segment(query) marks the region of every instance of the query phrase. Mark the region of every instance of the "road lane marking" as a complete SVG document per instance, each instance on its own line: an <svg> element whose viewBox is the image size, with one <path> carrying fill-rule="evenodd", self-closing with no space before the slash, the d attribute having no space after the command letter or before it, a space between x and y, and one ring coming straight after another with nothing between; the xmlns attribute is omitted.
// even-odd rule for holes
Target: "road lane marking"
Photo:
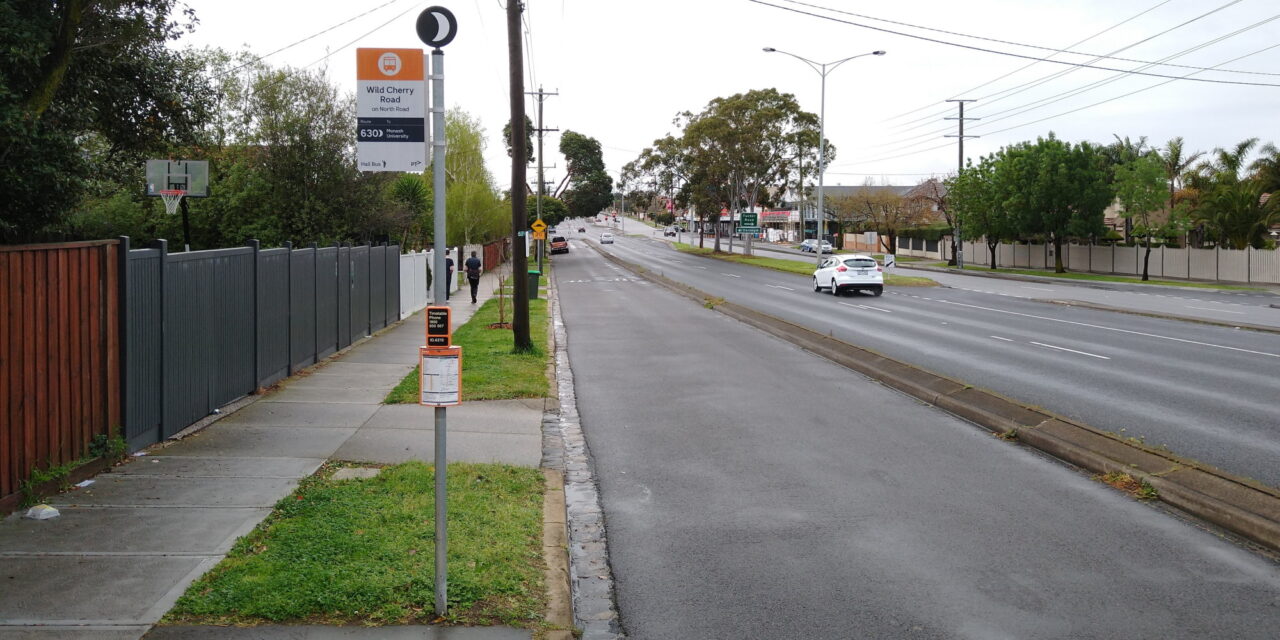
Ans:
<svg viewBox="0 0 1280 640"><path fill-rule="evenodd" d="M1211 311L1220 313L1243 314L1246 312L1232 311L1217 309L1198 307L1187 306L1187 308L1191 309Z"/></svg>
<svg viewBox="0 0 1280 640"><path fill-rule="evenodd" d="M780 289L791 291L795 291L795 289L788 287L777 285L766 284L767 287L775 288Z"/></svg>
<svg viewBox="0 0 1280 640"><path fill-rule="evenodd" d="M1056 291L1053 289L1027 286L1021 286L1021 288L1034 289L1032 290L1047 291L1051 292Z"/></svg>
<svg viewBox="0 0 1280 640"><path fill-rule="evenodd" d="M838 302L838 304L849 307L855 308L859 308L862 306L860 305L856 305L843 302Z"/></svg>
<svg viewBox="0 0 1280 640"><path fill-rule="evenodd" d="M696 268L700 269L707 270L708 268L704 266L696 266Z"/></svg>
<svg viewBox="0 0 1280 640"><path fill-rule="evenodd" d="M1280 354L1264 352L1241 348L1227 346L1142 332L1080 322L1053 318L1005 310L996 309L963 303L941 300L941 303L1031 318L1099 329L1128 334L1167 340L1184 343L1277 358L1280 358Z"/></svg>
<svg viewBox="0 0 1280 640"><path fill-rule="evenodd" d="M721 275L727 276L729 277L740 278L743 276L738 275L721 272Z"/></svg>
<svg viewBox="0 0 1280 640"><path fill-rule="evenodd" d="M997 336L992 335L988 337L995 339L1008 342L1015 342L1014 340L998 336Z"/></svg>
<svg viewBox="0 0 1280 640"><path fill-rule="evenodd" d="M890 311L885 309L864 305L856 305L859 307L865 309L874 310L886 313L893 313Z"/></svg>
<svg viewBox="0 0 1280 640"><path fill-rule="evenodd" d="M1052 345L1033 341L1029 343L1036 345L1052 349L1074 353L1106 360L1111 359L1108 357L1090 353Z"/></svg>

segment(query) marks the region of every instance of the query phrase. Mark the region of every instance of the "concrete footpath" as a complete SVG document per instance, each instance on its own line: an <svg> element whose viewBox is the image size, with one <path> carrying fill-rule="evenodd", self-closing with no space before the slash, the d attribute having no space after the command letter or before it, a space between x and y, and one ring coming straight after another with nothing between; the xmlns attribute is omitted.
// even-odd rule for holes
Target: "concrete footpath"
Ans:
<svg viewBox="0 0 1280 640"><path fill-rule="evenodd" d="M92 485L48 498L62 513L52 520L32 521L16 513L0 521L0 638L86 638L105 639L234 637L508 639L532 637L529 631L505 628L441 628L425 626L371 628L263 627L248 629L172 627L146 634L194 580L217 564L239 536L249 533L296 484L328 459L391 463L433 459L433 409L416 405L381 405L382 398L417 364L417 347L424 342L424 319L420 312L283 383L280 387L186 438L159 444L96 478ZM467 402L448 411L449 461L505 462L537 468L542 456L543 399ZM465 289L451 299L454 329L466 322L498 286L498 276L487 273L480 286L480 302L472 305Z"/></svg>

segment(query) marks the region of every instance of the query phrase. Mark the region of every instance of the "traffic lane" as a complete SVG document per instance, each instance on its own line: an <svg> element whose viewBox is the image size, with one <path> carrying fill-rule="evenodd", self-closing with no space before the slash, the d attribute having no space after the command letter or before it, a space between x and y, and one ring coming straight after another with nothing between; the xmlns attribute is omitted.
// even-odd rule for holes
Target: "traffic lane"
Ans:
<svg viewBox="0 0 1280 640"><path fill-rule="evenodd" d="M602 282L613 273L586 253L557 264L557 282L582 425L600 483L621 621L630 638L825 637L1267 637L1280 595L1280 572L1275 565L1147 505L1135 502L1040 456L996 439L966 423L644 281Z"/></svg>
<svg viewBox="0 0 1280 640"><path fill-rule="evenodd" d="M1118 289L1080 284L1066 284L1022 281L944 273L900 267L898 272L908 275L932 278L945 286L978 292L1034 299L1071 300L1154 313L1280 328L1280 310L1269 306L1280 301L1280 297L1267 292L1257 293L1199 290L1149 285L1141 291L1128 287Z"/></svg>
<svg viewBox="0 0 1280 640"><path fill-rule="evenodd" d="M840 339L1055 412L1279 487L1280 428L1275 417L1275 380L1280 378L1280 353L1273 335L1049 305L988 295L976 305L970 292L942 289L902 289L878 298L862 296L836 298L807 291L782 291L771 288L777 282L796 284L797 276L685 255L676 261L659 251L664 260L647 265L713 295L734 301ZM618 247L627 259L644 262L645 253Z"/></svg>

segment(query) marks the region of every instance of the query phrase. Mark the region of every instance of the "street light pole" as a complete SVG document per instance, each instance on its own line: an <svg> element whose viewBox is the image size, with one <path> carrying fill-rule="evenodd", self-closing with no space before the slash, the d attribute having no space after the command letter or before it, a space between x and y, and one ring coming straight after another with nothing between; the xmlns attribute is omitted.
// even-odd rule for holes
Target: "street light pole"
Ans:
<svg viewBox="0 0 1280 640"><path fill-rule="evenodd" d="M821 231L825 216L824 194L825 152L827 143L825 137L825 85L827 75L841 64L850 60L871 55L880 56L884 55L886 51L880 50L864 53L827 63L819 63L797 55L770 47L766 47L762 51L782 53L802 61L820 75L821 81L820 124L820 140L818 166L818 195L817 210L815 214L815 240L816 268L821 266L823 253ZM802 215L801 222L801 235L803 236L804 223Z"/></svg>

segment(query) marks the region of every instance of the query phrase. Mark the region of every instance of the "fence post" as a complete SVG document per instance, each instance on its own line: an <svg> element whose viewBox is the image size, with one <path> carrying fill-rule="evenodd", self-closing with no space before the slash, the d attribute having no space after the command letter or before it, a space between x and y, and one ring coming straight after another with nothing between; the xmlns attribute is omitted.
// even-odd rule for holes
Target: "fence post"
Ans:
<svg viewBox="0 0 1280 640"><path fill-rule="evenodd" d="M313 305L313 315L312 322L314 327L313 332L313 362L318 364L319 360L318 355L320 351L319 318L320 311L319 306L319 284L320 278L318 260L318 242L312 242L310 246L313 256L313 285L312 289Z"/></svg>
<svg viewBox="0 0 1280 640"><path fill-rule="evenodd" d="M256 239L250 239L249 244L253 251L253 330L252 335L253 345L252 349L253 355L253 371L255 388L261 388L262 382L259 361L259 330L262 319L259 304L260 272L260 241Z"/></svg>
<svg viewBox="0 0 1280 640"><path fill-rule="evenodd" d="M122 234L119 238L119 252L117 257L118 297L119 303L117 312L118 330L118 367L120 419L120 436L127 440L128 432L128 338L129 278L128 273L130 242L130 237Z"/></svg>
<svg viewBox="0 0 1280 640"><path fill-rule="evenodd" d="M340 275L341 271L341 242L334 242L335 252L334 286L335 304L335 353L343 348L342 343L342 325L341 320L342 310L340 289L341 285Z"/></svg>
<svg viewBox="0 0 1280 640"><path fill-rule="evenodd" d="M160 318L161 345L160 364L160 423L157 438L161 441L165 439L168 432L168 377L166 373L169 350L170 333L167 329L166 322L167 310L166 299L166 285L168 266L168 251L167 240L161 239L156 241L159 254L159 290L158 294Z"/></svg>
<svg viewBox="0 0 1280 640"><path fill-rule="evenodd" d="M287 284L286 301L286 328L285 335L287 366L287 375L291 375L295 372L294 368L293 359L291 334L292 326L292 291L293 287L292 268L292 255L293 245L292 241L287 241L283 244L286 251L286 280Z"/></svg>

